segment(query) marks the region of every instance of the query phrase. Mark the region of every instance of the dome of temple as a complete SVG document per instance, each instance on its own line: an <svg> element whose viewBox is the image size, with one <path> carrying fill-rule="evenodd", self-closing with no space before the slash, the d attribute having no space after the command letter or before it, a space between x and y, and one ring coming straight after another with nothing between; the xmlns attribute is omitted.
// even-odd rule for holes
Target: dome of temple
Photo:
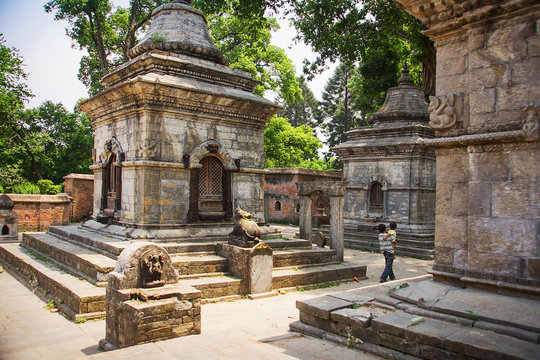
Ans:
<svg viewBox="0 0 540 360"><path fill-rule="evenodd" d="M190 0L177 0L170 3L166 3L160 6L153 11L150 25L143 39L129 51L132 58L154 49L192 56L224 65L228 64L223 54L213 43L209 35L205 15L200 11L190 6Z"/></svg>
<svg viewBox="0 0 540 360"><path fill-rule="evenodd" d="M369 118L375 127L382 126L394 126L400 123L429 123L429 117L428 104L425 99L425 94L422 89L414 85L413 81L409 75L409 71L405 63L402 71L402 75L398 82L398 86L389 89L383 106Z"/></svg>
<svg viewBox="0 0 540 360"><path fill-rule="evenodd" d="M9 210L11 211L15 205L13 201L5 194L2 194L0 197L0 210Z"/></svg>

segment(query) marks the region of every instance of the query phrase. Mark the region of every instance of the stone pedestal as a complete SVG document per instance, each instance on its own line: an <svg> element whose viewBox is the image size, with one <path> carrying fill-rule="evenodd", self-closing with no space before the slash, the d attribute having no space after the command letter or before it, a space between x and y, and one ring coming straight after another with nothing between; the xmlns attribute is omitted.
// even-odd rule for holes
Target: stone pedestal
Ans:
<svg viewBox="0 0 540 360"><path fill-rule="evenodd" d="M6 194L0 195L0 243L18 242L18 215L12 210L15 204Z"/></svg>
<svg viewBox="0 0 540 360"><path fill-rule="evenodd" d="M229 271L235 275L243 279L242 286L245 292L249 294L255 294L268 292L272 290L273 249L262 242L251 248L246 248L228 244L218 244L217 253L221 256L228 258L229 262Z"/></svg>
<svg viewBox="0 0 540 360"><path fill-rule="evenodd" d="M201 333L200 291L192 287L178 284L178 276L172 265L169 255L162 247L147 242L139 242L128 247L121 253L114 271L110 273L106 294L106 338L100 342L100 347L106 350L116 348L122 348L143 343L152 342L188 335Z"/></svg>

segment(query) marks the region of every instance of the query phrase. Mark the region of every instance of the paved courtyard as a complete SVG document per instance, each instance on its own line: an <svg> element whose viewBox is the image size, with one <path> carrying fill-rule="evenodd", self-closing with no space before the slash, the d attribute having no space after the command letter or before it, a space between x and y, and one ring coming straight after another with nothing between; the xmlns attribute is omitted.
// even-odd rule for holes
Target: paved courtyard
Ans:
<svg viewBox="0 0 540 360"><path fill-rule="evenodd" d="M378 286L378 278L384 266L383 255L346 249L345 260L367 265L368 279L357 282L353 280L333 287L307 291L288 290L285 294L254 300L245 299L206 304L202 306L202 334L142 345L103 353L97 349L98 341L105 337L105 321L90 321L80 324L70 322L58 313L53 313L46 309L46 303L38 298L6 271L0 272L0 291L3 295L0 301L0 360L41 359L172 359L273 359L341 359L377 359L377 357L321 340L303 336L289 331L289 323L298 320L298 311L295 306L296 301L324 295L337 291L342 291L367 286ZM422 276L431 268L431 261L397 257L394 270L398 279Z"/></svg>

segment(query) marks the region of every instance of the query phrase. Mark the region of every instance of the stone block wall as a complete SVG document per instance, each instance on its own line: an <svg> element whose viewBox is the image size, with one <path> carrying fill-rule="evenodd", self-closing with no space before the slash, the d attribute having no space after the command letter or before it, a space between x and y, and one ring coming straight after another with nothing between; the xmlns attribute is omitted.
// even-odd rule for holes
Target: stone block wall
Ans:
<svg viewBox="0 0 540 360"><path fill-rule="evenodd" d="M94 176L90 174L70 174L64 177L65 183L64 191L72 198L72 219L78 220L89 217L92 213L93 207Z"/></svg>
<svg viewBox="0 0 540 360"><path fill-rule="evenodd" d="M47 195L8 194L15 204L13 211L19 215L18 232L37 231L46 231L52 225L65 225L69 224L71 211L71 200L67 194Z"/></svg>
<svg viewBox="0 0 540 360"><path fill-rule="evenodd" d="M540 274L537 266L540 253L540 173L537 169L540 165L540 4L536 1L520 0L482 1L465 1L459 6L453 2L443 2L434 7L427 1L398 0L408 12L421 19L428 28L425 33L434 41L437 52L437 99L450 109L454 121L442 128L436 128L437 139L428 141L428 145L435 148L437 163L437 186L435 270L441 277L464 276L540 287ZM436 98L432 98L432 104L437 104ZM435 105L432 114L438 110Z"/></svg>

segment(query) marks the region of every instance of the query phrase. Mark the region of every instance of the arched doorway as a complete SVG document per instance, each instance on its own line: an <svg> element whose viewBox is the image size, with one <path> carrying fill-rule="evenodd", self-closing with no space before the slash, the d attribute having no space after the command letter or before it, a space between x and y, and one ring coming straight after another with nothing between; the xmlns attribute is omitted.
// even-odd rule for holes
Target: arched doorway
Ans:
<svg viewBox="0 0 540 360"><path fill-rule="evenodd" d="M5 235L10 235L10 231L8 226L6 225L5 224L2 228L2 233L3 237Z"/></svg>
<svg viewBox="0 0 540 360"><path fill-rule="evenodd" d="M192 193L192 197L195 196L197 200L191 202L197 204L198 219L194 218L191 220L222 220L232 216L231 185L231 173L225 170L222 163L218 157L214 156L207 156L201 159L200 164L203 166L192 173L192 181L191 186L196 188Z"/></svg>
<svg viewBox="0 0 540 360"><path fill-rule="evenodd" d="M103 186L102 209L105 214L111 216L113 215L115 211L120 210L121 206L121 168L118 163L116 155L111 152L107 164L103 169Z"/></svg>

